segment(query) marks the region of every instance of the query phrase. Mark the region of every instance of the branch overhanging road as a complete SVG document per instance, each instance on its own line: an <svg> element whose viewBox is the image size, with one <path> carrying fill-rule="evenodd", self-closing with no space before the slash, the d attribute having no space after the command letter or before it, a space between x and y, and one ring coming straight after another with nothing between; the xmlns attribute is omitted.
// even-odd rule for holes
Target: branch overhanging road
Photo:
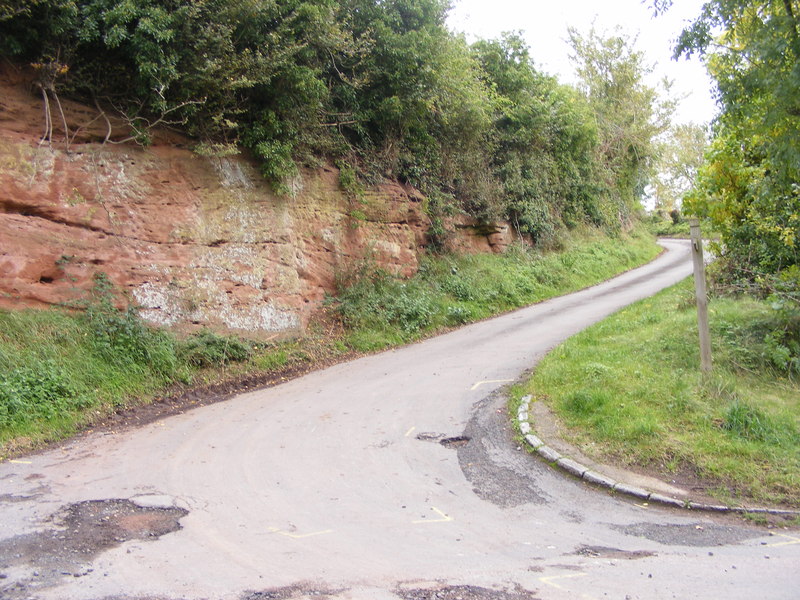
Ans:
<svg viewBox="0 0 800 600"><path fill-rule="evenodd" d="M800 583L800 535L787 530L776 534L740 522L715 520L709 515L637 505L564 476L516 447L499 388L517 378L559 342L631 302L649 295L690 275L688 244L665 240L666 253L652 263L597 286L397 350L341 364L273 388L252 392L133 430L84 436L60 448L0 465L0 597L63 599L135 598L235 599L328 597L345 599L448 598L796 598ZM408 590L443 589L439 596L413 595ZM171 518L176 525L153 532L157 524ZM117 498L117 504L85 502Z"/></svg>

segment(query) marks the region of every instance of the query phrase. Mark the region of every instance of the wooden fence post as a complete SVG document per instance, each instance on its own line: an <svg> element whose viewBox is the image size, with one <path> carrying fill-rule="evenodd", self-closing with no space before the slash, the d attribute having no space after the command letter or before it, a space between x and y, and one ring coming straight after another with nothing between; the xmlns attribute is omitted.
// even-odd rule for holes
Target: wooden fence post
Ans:
<svg viewBox="0 0 800 600"><path fill-rule="evenodd" d="M691 240L696 297L700 345L701 369L703 373L710 373L712 369L712 360L710 342L710 332L709 327L705 269L702 240L698 218L691 218L690 223Z"/></svg>

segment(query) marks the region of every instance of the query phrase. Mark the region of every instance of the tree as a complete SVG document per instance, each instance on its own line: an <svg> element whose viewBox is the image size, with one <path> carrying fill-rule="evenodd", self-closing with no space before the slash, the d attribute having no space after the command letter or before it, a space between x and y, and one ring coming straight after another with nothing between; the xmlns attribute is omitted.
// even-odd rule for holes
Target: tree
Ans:
<svg viewBox="0 0 800 600"><path fill-rule="evenodd" d="M592 182L594 172L593 153L597 138L587 103L575 91L536 69L527 47L519 35L507 34L499 40L475 42L473 51L482 68L486 83L494 92L494 126L492 167L503 187L503 216L515 224L521 233L529 234L538 242L548 242L554 237L560 224L573 225L581 221L601 222L597 191Z"/></svg>
<svg viewBox="0 0 800 600"><path fill-rule="evenodd" d="M708 144L708 127L693 123L673 125L667 133L667 137L661 144L656 169L657 173L653 181L651 194L655 202L655 210L668 211L681 208L683 198L694 186L697 174L703 163Z"/></svg>
<svg viewBox="0 0 800 600"><path fill-rule="evenodd" d="M657 155L656 137L667 129L675 102L660 99L657 90L644 81L653 68L646 63L642 52L635 49L635 42L618 31L610 36L602 36L593 28L584 36L575 29L569 28L569 39L573 52L572 57L579 79L579 89L587 98L597 124L598 137L597 160L600 170L598 174L607 197L605 204L607 219L624 223L640 208L645 189L654 175Z"/></svg>
<svg viewBox="0 0 800 600"><path fill-rule="evenodd" d="M699 18L680 35L675 57L700 53L718 86L718 100L721 108L707 164L700 172L698 182L687 203L688 210L712 218L721 235L723 258L729 280L770 288L769 282L795 273L794 293L800 301L798 265L800 257L800 92L800 21L800 4L795 0L714 0L705 3ZM670 2L660 2L654 6L659 11L668 9Z"/></svg>

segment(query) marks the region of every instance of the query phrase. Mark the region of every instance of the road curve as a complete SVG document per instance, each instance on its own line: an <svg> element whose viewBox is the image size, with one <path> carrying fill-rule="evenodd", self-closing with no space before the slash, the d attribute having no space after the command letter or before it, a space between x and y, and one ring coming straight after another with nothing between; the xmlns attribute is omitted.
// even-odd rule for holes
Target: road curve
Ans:
<svg viewBox="0 0 800 600"><path fill-rule="evenodd" d="M618 309L687 277L691 271L687 242L665 241L666 252L652 263L600 285L396 350L341 364L273 388L252 392L136 429L85 436L60 448L0 465L0 597L63 599L135 598L234 599L323 597L354 600L408 598L411 589L457 589L464 598L483 597L473 590L506 590L490 598L796 598L800 584L800 534L789 530L772 532L702 514L638 505L564 476L515 446L498 389L527 370L557 343ZM179 530L149 539L114 538L99 551L58 556L58 543L68 545L79 528L64 528L63 507L90 500L131 499L160 506L175 505L186 509ZM441 445L441 438L470 438Z"/></svg>

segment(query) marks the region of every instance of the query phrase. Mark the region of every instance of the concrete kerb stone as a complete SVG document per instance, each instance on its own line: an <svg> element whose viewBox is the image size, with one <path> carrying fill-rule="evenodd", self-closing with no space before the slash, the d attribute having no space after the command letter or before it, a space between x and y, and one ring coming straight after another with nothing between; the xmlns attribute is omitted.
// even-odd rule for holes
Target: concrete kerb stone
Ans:
<svg viewBox="0 0 800 600"><path fill-rule="evenodd" d="M723 505L714 505L690 501L686 503L688 509L705 511L714 512L730 512L730 507Z"/></svg>
<svg viewBox="0 0 800 600"><path fill-rule="evenodd" d="M562 456L560 453L546 445L542 445L536 449L537 453L548 462L553 463L557 462Z"/></svg>
<svg viewBox="0 0 800 600"><path fill-rule="evenodd" d="M525 436L525 439L530 446L535 450L544 445L545 445L543 441L535 435L530 434Z"/></svg>
<svg viewBox="0 0 800 600"><path fill-rule="evenodd" d="M613 489L617 484L617 482L611 478L596 472L590 470L586 470L583 475L582 478L589 483L610 489Z"/></svg>
<svg viewBox="0 0 800 600"><path fill-rule="evenodd" d="M643 488L642 488L624 483L617 483L612 489L616 492L632 496L639 499L646 500L650 500L651 493Z"/></svg>
<svg viewBox="0 0 800 600"><path fill-rule="evenodd" d="M736 513L748 514L766 514L778 516L796 516L800 515L800 511L781 509L758 507L732 507L728 509Z"/></svg>
<svg viewBox="0 0 800 600"><path fill-rule="evenodd" d="M666 505L674 506L680 508L686 508L686 502L682 500L674 498L660 494L655 493L651 493L649 497L649 502L657 502Z"/></svg>
<svg viewBox="0 0 800 600"><path fill-rule="evenodd" d="M584 474L588 469L586 467L570 458L563 457L557 461L557 465L564 470L574 475L579 478L582 478Z"/></svg>
<svg viewBox="0 0 800 600"><path fill-rule="evenodd" d="M532 429L528 420L531 396L527 395L521 399L518 415L521 431L527 444L537 452L542 458L563 470L591 484L605 488L617 493L628 495L638 499L683 509L713 512L729 512L759 514L768 514L778 516L800 516L800 511L782 509L737 507L707 504L690 500L682 500L649 491L639 487L616 481L600 473L591 470L587 467L568 457L564 456L549 446L535 434L529 433Z"/></svg>

